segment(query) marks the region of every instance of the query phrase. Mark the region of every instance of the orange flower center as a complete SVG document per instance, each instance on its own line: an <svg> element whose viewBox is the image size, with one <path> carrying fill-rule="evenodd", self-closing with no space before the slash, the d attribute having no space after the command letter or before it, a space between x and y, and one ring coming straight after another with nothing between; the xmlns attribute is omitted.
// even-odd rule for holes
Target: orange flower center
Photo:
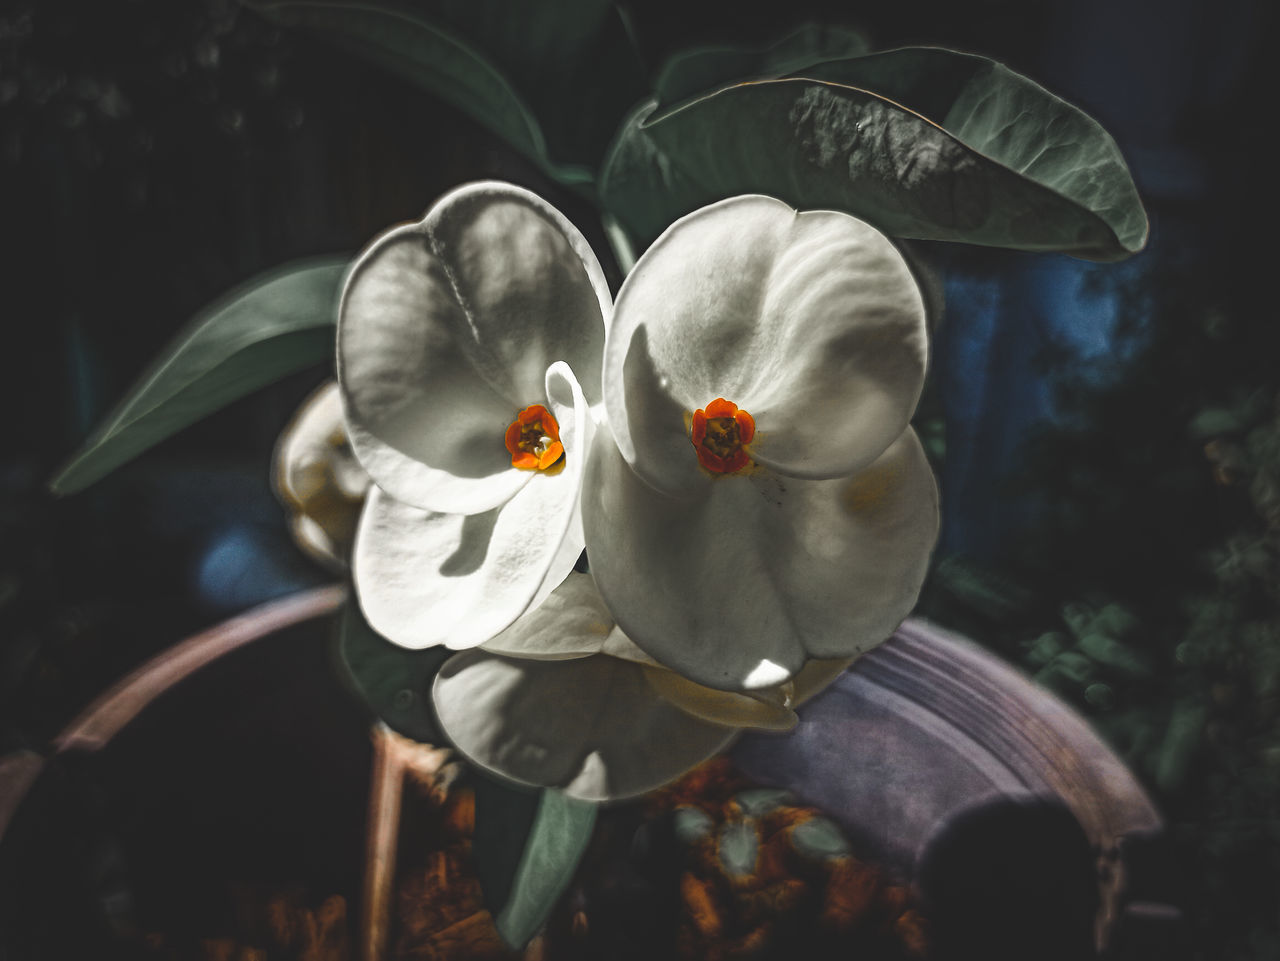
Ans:
<svg viewBox="0 0 1280 961"><path fill-rule="evenodd" d="M723 398L717 398L704 408L694 411L691 427L691 440L695 448L699 462L704 468L714 473L735 473L752 462L745 446L750 443L755 433L755 422L749 413Z"/></svg>
<svg viewBox="0 0 1280 961"><path fill-rule="evenodd" d="M542 405L532 405L522 410L506 430L505 444L512 457L512 466L520 469L543 471L555 465L564 455L564 447L560 440L558 424L553 415Z"/></svg>

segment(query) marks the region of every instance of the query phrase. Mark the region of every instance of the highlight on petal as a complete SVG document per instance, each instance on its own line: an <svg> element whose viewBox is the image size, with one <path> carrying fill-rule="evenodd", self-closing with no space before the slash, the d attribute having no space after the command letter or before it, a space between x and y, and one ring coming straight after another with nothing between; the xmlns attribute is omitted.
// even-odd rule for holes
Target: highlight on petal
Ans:
<svg viewBox="0 0 1280 961"><path fill-rule="evenodd" d="M521 783L562 789L571 796L592 801L618 800L642 794L669 782L726 747L737 734L735 729L699 720L660 697L646 681L642 665L601 654L568 660L515 659L476 649L453 656L442 668L433 687L434 708L445 732L461 753L484 769Z"/></svg>
<svg viewBox="0 0 1280 961"><path fill-rule="evenodd" d="M770 686L802 671L810 659L850 659L885 640L914 605L925 575L938 524L937 488L916 434L908 429L876 461L851 477L819 481L780 477L766 471L729 475L705 486L701 497L676 499L654 491L633 472L603 429L594 442L583 489L583 518L593 578L619 626L634 643L665 666L701 684L729 691Z"/></svg>
<svg viewBox="0 0 1280 961"><path fill-rule="evenodd" d="M570 573L584 546L579 509L579 489L592 429L586 400L567 365L556 363L546 372L544 396L557 418L566 452L563 469L529 474L530 482L507 502L489 512L467 515L423 511L399 501L376 486L371 490L362 515L353 556L353 579L360 606L371 626L388 639L405 647L420 648L441 644L458 650L482 644L510 626L521 614L538 606Z"/></svg>
<svg viewBox="0 0 1280 961"><path fill-rule="evenodd" d="M370 479L353 454L346 435L337 382L329 381L312 393L303 403L278 440L273 457L272 486L279 500L290 512L290 529L299 545L315 559L331 569L346 569L361 508Z"/></svg>
<svg viewBox="0 0 1280 961"><path fill-rule="evenodd" d="M347 421L355 452L378 485L398 500L425 510L476 515L497 507L530 482L530 473L513 468L504 440L507 427L523 408L543 401L544 372L555 361L572 365L591 404L599 402L601 353L611 300L603 274L586 241L567 219L535 194L509 184L485 182L460 187L440 199L419 223L398 227L374 241L352 269L339 309L337 364Z"/></svg>
<svg viewBox="0 0 1280 961"><path fill-rule="evenodd" d="M619 291L606 343L603 386L609 423L624 458L652 488L687 495L706 481L689 446L688 415L718 397L749 410L756 424L751 459L794 477L828 479L846 476L875 460L906 428L922 388L927 349L925 302L906 261L887 238L855 217L832 211L796 211L769 196L742 196L712 204L676 221L642 256Z"/></svg>

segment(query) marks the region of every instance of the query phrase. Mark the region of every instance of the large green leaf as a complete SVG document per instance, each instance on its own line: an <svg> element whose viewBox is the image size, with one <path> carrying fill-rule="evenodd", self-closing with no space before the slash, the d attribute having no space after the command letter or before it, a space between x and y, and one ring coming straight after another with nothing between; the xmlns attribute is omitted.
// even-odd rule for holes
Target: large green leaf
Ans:
<svg viewBox="0 0 1280 961"><path fill-rule="evenodd" d="M813 24L805 24L765 48L722 47L700 47L679 52L668 59L659 71L654 83L659 109L664 109L693 95L710 93L713 89L735 81L782 77L798 73L823 62L862 56L869 50L865 37L859 32L848 27Z"/></svg>
<svg viewBox="0 0 1280 961"><path fill-rule="evenodd" d="M509 895L495 919L498 931L509 945L522 948L539 929L570 882L592 834L597 811L596 804L572 798L554 789L545 789L540 794L537 811L512 881ZM477 813L477 832L481 828Z"/></svg>
<svg viewBox="0 0 1280 961"><path fill-rule="evenodd" d="M620 115L644 93L643 73L617 12L611 0L559 0L554 4L514 4L500 0L437 0L428 4L399 0L259 0L250 5L274 20L310 29L352 53L388 69L464 111L539 165L546 173L566 185L589 185Z"/></svg>
<svg viewBox="0 0 1280 961"><path fill-rule="evenodd" d="M338 654L348 680L374 713L394 731L419 742L440 745L446 741L436 722L431 703L431 688L435 675L446 660L456 652L444 647L435 647L419 650L403 648L382 637L366 621L353 597L345 606L339 629Z"/></svg>
<svg viewBox="0 0 1280 961"><path fill-rule="evenodd" d="M323 258L294 263L253 279L203 310L166 348L155 363L53 479L50 486L56 494L69 494L84 489L127 461L203 417L289 373L323 362L332 356L337 302L347 259Z"/></svg>
<svg viewBox="0 0 1280 961"><path fill-rule="evenodd" d="M601 201L643 247L673 220L705 203L752 191L775 196L797 207L842 209L869 221L894 236L1068 253L1093 260L1121 259L1144 246L1147 218L1116 143L1095 121L1026 78L986 58L931 48L908 48L805 67L804 76L737 84L663 111L651 100L627 118L606 159L600 186Z"/></svg>

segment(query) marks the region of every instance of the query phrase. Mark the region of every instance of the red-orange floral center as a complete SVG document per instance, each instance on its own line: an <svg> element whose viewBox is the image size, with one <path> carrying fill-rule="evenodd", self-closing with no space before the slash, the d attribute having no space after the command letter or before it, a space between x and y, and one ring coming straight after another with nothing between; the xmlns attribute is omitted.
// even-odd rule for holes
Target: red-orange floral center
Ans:
<svg viewBox="0 0 1280 961"><path fill-rule="evenodd" d="M746 467L752 461L745 447L755 435L755 423L750 414L725 398L717 398L704 409L698 409L693 414L690 434L700 465L715 473L733 473Z"/></svg>
<svg viewBox="0 0 1280 961"><path fill-rule="evenodd" d="M564 455L564 447L560 440L558 424L553 415L542 405L532 405L522 410L506 430L505 444L512 457L512 466L524 470L544 470L556 464Z"/></svg>

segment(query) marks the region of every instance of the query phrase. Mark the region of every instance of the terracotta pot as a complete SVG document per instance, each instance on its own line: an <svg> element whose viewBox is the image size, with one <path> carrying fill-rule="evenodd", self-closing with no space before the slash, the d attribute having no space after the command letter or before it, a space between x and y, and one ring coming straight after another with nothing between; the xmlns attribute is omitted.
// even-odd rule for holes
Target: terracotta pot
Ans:
<svg viewBox="0 0 1280 961"><path fill-rule="evenodd" d="M331 621L345 594L337 587L310 591L259 608L170 648L110 690L59 736L46 756L22 751L0 762L0 958L117 957L125 945L182 917L201 931L227 914L226 886L234 881L300 882L315 891L340 895L351 908L352 957L374 955L385 940L385 916L379 916L393 868L399 797L394 756L375 751L371 716L341 682L332 660ZM1139 844L1159 831L1160 818L1133 777L1072 710L975 645L920 622L911 622L801 711L801 725L789 735L748 735L732 751L736 763L759 782L783 784L839 821L861 848L919 884L939 933L940 957L960 957L979 944L986 960L1015 954L1037 924L1062 951L1021 957L1083 957L1114 944L1126 911L1126 841Z"/></svg>

